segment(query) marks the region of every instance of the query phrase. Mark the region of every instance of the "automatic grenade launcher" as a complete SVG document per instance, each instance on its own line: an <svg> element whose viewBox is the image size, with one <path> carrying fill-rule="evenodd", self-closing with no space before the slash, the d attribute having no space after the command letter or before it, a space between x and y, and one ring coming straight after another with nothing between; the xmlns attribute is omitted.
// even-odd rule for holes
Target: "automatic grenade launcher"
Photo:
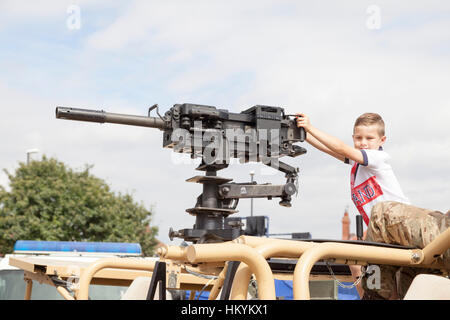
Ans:
<svg viewBox="0 0 450 320"><path fill-rule="evenodd" d="M298 128L295 119L289 118L294 115L286 115L283 108L258 105L238 113L233 113L211 106L184 103L186 104L176 104L161 117L157 105L150 107L146 116L109 113L102 110L91 110L61 107L56 107L56 118L103 123L112 123L157 128L163 131L163 147L172 148L175 152L190 153L192 158L201 158L201 164L195 169L205 171L205 175L192 177L186 181L203 184L203 192L197 199L195 207L185 210L197 218L193 228L176 231L170 230L169 234L170 238L179 237L195 243L225 241L233 239L241 235L242 231L240 227L226 224L226 217L237 212L236 207L240 198L268 198L281 197L280 206L291 207L291 196L297 192L298 169L278 160L284 156L295 157L306 153L306 149L294 144L306 140L306 134L303 128ZM252 162L259 162L284 172L287 180L284 185L279 185L248 183L231 183L232 179L217 177L217 171L227 167L231 158L238 158L241 163ZM157 118L149 115L156 108Z"/></svg>

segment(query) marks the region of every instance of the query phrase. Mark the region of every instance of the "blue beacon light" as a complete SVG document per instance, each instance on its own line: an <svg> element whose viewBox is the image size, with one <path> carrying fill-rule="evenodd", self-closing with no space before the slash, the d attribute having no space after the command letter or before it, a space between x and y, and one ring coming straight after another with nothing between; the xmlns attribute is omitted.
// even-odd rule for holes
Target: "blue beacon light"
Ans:
<svg viewBox="0 0 450 320"><path fill-rule="evenodd" d="M21 240L17 240L14 246L14 253L32 253L59 252L96 253L113 253L118 254L141 255L142 253L141 247L139 243L126 243L104 242L88 242L66 241L43 241Z"/></svg>

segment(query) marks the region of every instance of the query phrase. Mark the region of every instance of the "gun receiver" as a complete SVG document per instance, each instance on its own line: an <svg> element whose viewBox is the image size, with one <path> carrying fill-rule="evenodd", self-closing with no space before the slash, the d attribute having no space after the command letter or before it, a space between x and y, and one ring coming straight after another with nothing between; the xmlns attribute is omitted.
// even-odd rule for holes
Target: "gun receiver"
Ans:
<svg viewBox="0 0 450 320"><path fill-rule="evenodd" d="M242 230L225 225L225 219L228 215L237 212L236 207L240 198L246 198L281 197L280 206L291 207L291 196L297 192L298 169L278 160L284 156L295 157L306 153L306 149L293 144L306 140L306 134L303 128L298 128L295 120L286 115L283 108L258 105L239 113L233 113L211 106L184 103L186 104L176 104L162 116L152 117L149 113L158 106L152 106L146 116L111 113L103 111L61 107L56 107L56 118L92 122L142 126L163 130L163 147L170 148L179 153L190 153L192 158L201 157L201 164L195 169L205 171L205 176L196 176L186 181L203 184L203 193L198 197L195 207L185 210L197 218L193 229L186 229L169 232L169 237L180 237L187 241L205 242L230 240L242 234ZM258 185L254 183L231 183L232 179L217 177L217 171L228 167L230 158L239 158L242 163L254 161L263 163L285 173L287 180L285 185Z"/></svg>

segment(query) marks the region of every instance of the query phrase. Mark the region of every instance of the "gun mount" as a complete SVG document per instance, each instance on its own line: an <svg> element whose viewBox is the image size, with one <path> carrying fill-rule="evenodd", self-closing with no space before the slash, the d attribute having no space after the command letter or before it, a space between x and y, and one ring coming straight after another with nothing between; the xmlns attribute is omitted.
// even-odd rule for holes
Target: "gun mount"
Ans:
<svg viewBox="0 0 450 320"><path fill-rule="evenodd" d="M298 128L294 119L284 113L284 108L278 107L257 105L239 113L233 113L211 106L184 103L186 104L176 104L161 117L157 104L149 108L147 116L142 116L112 113L103 111L61 107L56 107L56 118L101 123L112 123L156 128L163 131L163 148L172 148L174 152L190 153L192 158L201 158L201 163L196 169L206 172L204 176L194 176L186 181L203 184L203 190L194 207L186 210L190 214L195 216L196 220L192 229L184 229L177 231L170 229L169 238L177 237L196 243L228 241L236 238L242 234L240 226L225 225L225 218L237 212L236 208L240 198L281 198L280 206L291 207L291 196L297 193L298 169L278 160L284 156L295 157L306 153L306 149L294 144L306 140L306 134L303 128ZM231 158L238 158L241 163L259 162L285 173L286 183L282 185L247 183L233 183L231 179L217 176L217 171L226 168L230 163ZM149 116L155 108L158 117Z"/></svg>

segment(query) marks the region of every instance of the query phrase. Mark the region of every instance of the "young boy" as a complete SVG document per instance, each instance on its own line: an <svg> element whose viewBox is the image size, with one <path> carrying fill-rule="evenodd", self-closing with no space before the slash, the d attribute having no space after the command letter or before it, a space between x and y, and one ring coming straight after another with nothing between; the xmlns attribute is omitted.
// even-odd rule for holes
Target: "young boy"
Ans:
<svg viewBox="0 0 450 320"><path fill-rule="evenodd" d="M307 142L322 151L327 153L340 160L352 165L351 174L351 196L354 203L368 227L366 240L423 248L429 244L437 236L450 227L450 211L445 214L441 212L420 208L410 205L408 200L403 193L388 161L391 157L381 148L386 141L384 121L377 113L366 113L358 117L354 125L353 136L354 147L349 146L340 140L312 126L308 117L304 114L298 113L297 123L298 127L303 127L307 133ZM358 292L366 298L373 299L395 299L404 297L415 275L419 273L427 273L431 270L381 265L381 288L368 288L363 278L363 285L365 292L358 288ZM441 255L445 270L450 273L450 248ZM360 272L357 266L352 266L351 270L354 277L359 276Z"/></svg>
<svg viewBox="0 0 450 320"><path fill-rule="evenodd" d="M306 141L316 148L352 166L350 175L351 197L362 218L368 227L372 208L378 203L389 201L408 204L409 200L403 193L391 167L388 162L390 156L381 148L386 140L384 122L380 115L373 113L365 113L355 120L353 132L353 139L354 147L349 146L337 138L318 129L311 124L308 116L302 113L298 113L297 126L304 128L307 133ZM382 291L386 291L385 298L397 298L394 279L390 284L385 281L384 287ZM351 271L354 278L361 276L361 266L351 266ZM387 275L392 278L397 268L383 266L382 270L388 270ZM357 288L361 298L364 293L363 288L359 284Z"/></svg>
<svg viewBox="0 0 450 320"><path fill-rule="evenodd" d="M381 148L386 141L385 130L385 125L383 119L378 114L372 113L365 113L358 117L354 125L353 134L353 139L354 147L349 146L337 138L326 133L318 129L311 124L309 117L302 113L298 113L297 124L298 127L303 127L307 133L307 137L306 141L318 149L344 162L352 165L350 180L352 199L367 226L369 223L369 219L372 207L378 203L386 201L394 201L404 203L409 203L408 198L404 195L391 167L388 162L391 157Z"/></svg>

